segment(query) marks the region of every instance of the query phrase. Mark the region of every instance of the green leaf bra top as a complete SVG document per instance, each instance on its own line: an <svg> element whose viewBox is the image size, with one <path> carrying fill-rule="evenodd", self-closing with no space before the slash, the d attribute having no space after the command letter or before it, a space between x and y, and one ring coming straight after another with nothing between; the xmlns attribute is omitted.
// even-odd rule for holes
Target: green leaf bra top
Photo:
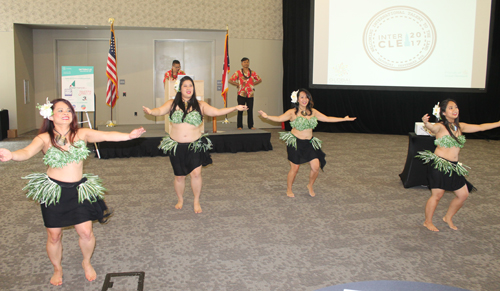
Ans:
<svg viewBox="0 0 500 291"><path fill-rule="evenodd" d="M449 135L446 135L436 140L435 139L434 144L437 146L448 148L456 147L461 148L463 148L466 141L465 135L461 135L457 137L457 138L459 142L456 141L453 137Z"/></svg>
<svg viewBox="0 0 500 291"><path fill-rule="evenodd" d="M190 124L194 126L199 126L202 122L201 114L197 111L194 110L188 113L184 119L184 121L182 120L183 114L184 114L182 110L177 110L172 114L171 118L169 115L169 121L170 121L175 124L186 123Z"/></svg>
<svg viewBox="0 0 500 291"><path fill-rule="evenodd" d="M298 116L296 119L290 122L290 126L300 131L302 131L308 129L313 129L317 126L318 122L317 118L316 117L312 117L309 119L306 118L301 116Z"/></svg>
<svg viewBox="0 0 500 291"><path fill-rule="evenodd" d="M48 149L43 158L44 164L49 166L52 168L62 168L71 163L78 163L83 160L87 158L90 152L87 147L85 141L79 140L70 145L68 151L62 151L56 147L52 146Z"/></svg>

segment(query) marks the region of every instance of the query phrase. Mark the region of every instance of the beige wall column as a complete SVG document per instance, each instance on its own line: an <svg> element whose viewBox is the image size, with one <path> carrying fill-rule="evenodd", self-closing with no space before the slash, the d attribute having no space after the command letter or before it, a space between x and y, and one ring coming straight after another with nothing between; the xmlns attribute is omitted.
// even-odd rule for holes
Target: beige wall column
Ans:
<svg viewBox="0 0 500 291"><path fill-rule="evenodd" d="M16 93L14 50L14 38L13 31L6 32L0 32L0 56L0 78L0 88L1 92L0 97L0 107L9 110L9 121L10 129L17 129L17 116Z"/></svg>
<svg viewBox="0 0 500 291"><path fill-rule="evenodd" d="M35 102L35 85L33 58L33 31L31 28L21 25L14 25L14 43L15 65L15 79L16 97L18 121L17 126L18 134L20 134L36 129L36 120L39 115L38 115L35 107L37 102ZM25 104L24 89L24 80L28 81L29 86L27 91L29 96L29 102ZM46 70L49 68L42 68ZM45 102L40 102L41 104Z"/></svg>

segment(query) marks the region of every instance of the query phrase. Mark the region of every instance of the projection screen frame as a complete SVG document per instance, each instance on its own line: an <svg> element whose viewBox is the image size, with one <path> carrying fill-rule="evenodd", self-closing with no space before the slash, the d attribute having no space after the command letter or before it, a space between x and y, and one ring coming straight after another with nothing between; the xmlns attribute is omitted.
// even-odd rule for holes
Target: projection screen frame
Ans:
<svg viewBox="0 0 500 291"><path fill-rule="evenodd" d="M472 93L486 93L488 88L490 73L493 44L493 31L495 19L496 0L491 0L491 4L489 28L488 43L486 62L485 88L474 88L452 87L422 87L400 86L383 86L361 85L344 85L322 84L313 84L313 77L314 55L314 32L315 2L318 0L311 0L310 15L310 28L309 51L309 88L316 89L330 89L353 90L368 90L391 91L437 92Z"/></svg>

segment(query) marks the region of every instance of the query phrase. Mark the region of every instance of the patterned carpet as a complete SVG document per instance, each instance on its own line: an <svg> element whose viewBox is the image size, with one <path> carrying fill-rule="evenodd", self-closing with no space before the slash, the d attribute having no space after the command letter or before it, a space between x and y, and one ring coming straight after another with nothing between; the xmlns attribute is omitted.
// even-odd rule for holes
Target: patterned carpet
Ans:
<svg viewBox="0 0 500 291"><path fill-rule="evenodd" d="M98 274L96 282L86 282L81 265L81 255L76 232L71 228L64 231L63 287L53 287L48 284L53 271L45 250L46 234L38 205L26 199L22 190L25 181L19 177L45 170L39 154L28 161L0 163L0 217L5 223L0 226L0 290L101 290L106 273L145 271L145 290L312 290L357 281L390 280L425 282L451 286L476 291L500 291L500 217L499 213L500 165L499 141L469 140L461 153L461 161L471 167L469 180L480 190L472 194L454 219L459 231L450 230L442 220L453 194L447 192L438 206L434 221L440 232L434 234L423 227L424 205L431 192L423 187L404 189L398 175L403 170L409 137L401 136L340 133L314 133L322 140L327 162L315 185L316 198L309 197L306 187L309 173L308 164L301 167L294 185L295 198L286 197L286 176L289 169L285 147L278 139L278 130L271 129L274 151L252 153L212 154L214 164L203 169L202 214L193 213L193 197L190 187L186 187L184 210L175 210L176 197L173 188L173 172L167 157L100 160L92 157L85 162L84 171L101 176L109 190L106 201L116 212L107 225L93 224L97 242L92 262ZM15 149L25 147L33 136L1 141L0 146ZM114 286L110 291L135 290L129 281L127 287Z"/></svg>

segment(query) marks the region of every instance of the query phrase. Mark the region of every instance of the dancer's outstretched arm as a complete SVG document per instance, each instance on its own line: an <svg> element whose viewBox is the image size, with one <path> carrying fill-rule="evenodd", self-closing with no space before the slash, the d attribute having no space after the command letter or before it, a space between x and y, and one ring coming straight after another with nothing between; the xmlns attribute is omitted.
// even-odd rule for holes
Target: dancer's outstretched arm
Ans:
<svg viewBox="0 0 500 291"><path fill-rule="evenodd" d="M141 127L131 131L130 133L125 133L114 131L101 131L85 128L79 129L79 135L80 133L84 136L81 137L88 142L92 143L108 141L125 141L137 138L141 136L145 132L145 128Z"/></svg>
<svg viewBox="0 0 500 291"><path fill-rule="evenodd" d="M485 123L477 125L475 124L469 124L461 122L460 123L460 127L463 133L472 133L480 131L484 131L499 127L500 127L500 121L497 122L491 123Z"/></svg>
<svg viewBox="0 0 500 291"><path fill-rule="evenodd" d="M143 110L146 114L156 116L161 116L165 115L169 112L173 102L173 100L171 99L166 102L161 106L160 107L151 109L147 107L143 106Z"/></svg>
<svg viewBox="0 0 500 291"><path fill-rule="evenodd" d="M291 120L294 114L295 109L289 109L283 114L279 116L272 116L266 115L268 114L261 110L258 111L258 112L262 117L271 121L276 122L285 122Z"/></svg>
<svg viewBox="0 0 500 291"><path fill-rule="evenodd" d="M217 108L211 106L207 103L203 101L199 101L200 107L204 115L212 116L213 117L225 115L232 112L237 110L240 111L245 111L249 108L245 105L238 105L233 107L217 109Z"/></svg>
<svg viewBox="0 0 500 291"><path fill-rule="evenodd" d="M316 109L312 109L313 115L314 116L320 121L325 122L335 123L336 122L353 121L357 118L356 117L352 117L346 116L342 118L338 117L335 117L327 116L323 114L317 110Z"/></svg>
<svg viewBox="0 0 500 291"><path fill-rule="evenodd" d="M10 150L2 148L0 150L0 161L5 162L10 160L17 161L23 161L28 159L32 157L42 150L44 146L43 140L38 136L33 139L33 140L29 145L22 149L11 152Z"/></svg>

